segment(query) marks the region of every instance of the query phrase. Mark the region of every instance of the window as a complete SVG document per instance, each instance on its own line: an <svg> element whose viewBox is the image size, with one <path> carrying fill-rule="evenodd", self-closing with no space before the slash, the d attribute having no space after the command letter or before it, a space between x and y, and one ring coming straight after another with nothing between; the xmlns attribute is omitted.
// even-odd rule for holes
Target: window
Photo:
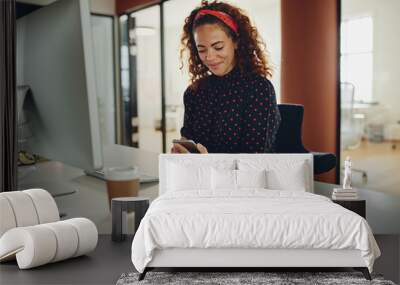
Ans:
<svg viewBox="0 0 400 285"><path fill-rule="evenodd" d="M122 114L123 120L122 132L123 136L122 144L139 148L145 150L156 152L162 152L161 111L161 76L160 17L160 8L157 4L148 8L125 15L120 17L121 44L120 56L121 76Z"/></svg>
<svg viewBox="0 0 400 285"><path fill-rule="evenodd" d="M351 19L343 21L341 25L341 82L346 82L354 85L354 102L368 102L372 101L373 67L373 22L371 16L366 17Z"/></svg>

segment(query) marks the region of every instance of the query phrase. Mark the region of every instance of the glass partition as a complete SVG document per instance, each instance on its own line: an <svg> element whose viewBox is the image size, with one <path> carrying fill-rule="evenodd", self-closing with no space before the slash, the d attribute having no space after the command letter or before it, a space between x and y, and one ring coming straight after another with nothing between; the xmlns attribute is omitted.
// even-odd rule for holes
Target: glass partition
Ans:
<svg viewBox="0 0 400 285"><path fill-rule="evenodd" d="M160 38L160 7L157 5L130 14L121 16L120 19L121 43L121 84L123 112L123 144L155 152L162 152L161 111L161 61Z"/></svg>
<svg viewBox="0 0 400 285"><path fill-rule="evenodd" d="M400 179L397 174L400 170L400 98L397 85L397 79L400 75L398 51L400 50L400 19L396 11L400 11L400 2L391 0L385 1L342 0L341 5L341 66L341 152L342 162L349 155L353 161L353 186L357 186L400 195L399 185Z"/></svg>

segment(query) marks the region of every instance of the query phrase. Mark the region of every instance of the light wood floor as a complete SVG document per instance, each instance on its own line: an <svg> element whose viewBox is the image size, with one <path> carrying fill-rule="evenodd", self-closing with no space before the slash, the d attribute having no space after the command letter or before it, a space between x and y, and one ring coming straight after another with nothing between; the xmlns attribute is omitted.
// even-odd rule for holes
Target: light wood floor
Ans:
<svg viewBox="0 0 400 285"><path fill-rule="evenodd" d="M353 169L360 169L366 171L367 175L367 180L363 179L361 173L353 171L352 176L353 187L358 187L357 186L400 196L400 142L397 142L397 147L392 150L392 143L388 142L376 143L372 143L364 140L359 147L353 150L348 150L342 151L341 157L342 163L346 156L351 156L353 163Z"/></svg>

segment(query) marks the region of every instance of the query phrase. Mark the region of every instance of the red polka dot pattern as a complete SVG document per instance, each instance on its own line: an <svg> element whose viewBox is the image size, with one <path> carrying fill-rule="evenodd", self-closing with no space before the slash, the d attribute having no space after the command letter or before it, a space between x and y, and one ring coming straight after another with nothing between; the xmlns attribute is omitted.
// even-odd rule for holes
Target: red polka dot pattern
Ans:
<svg viewBox="0 0 400 285"><path fill-rule="evenodd" d="M229 74L221 77L211 75L204 80L195 92L189 86L184 94L184 103L185 109L184 124L181 130L181 135L204 145L210 153L256 153L273 152L276 134L281 120L276 101L275 91L270 81L263 77L256 75L247 76L240 72L239 68L235 67Z"/></svg>

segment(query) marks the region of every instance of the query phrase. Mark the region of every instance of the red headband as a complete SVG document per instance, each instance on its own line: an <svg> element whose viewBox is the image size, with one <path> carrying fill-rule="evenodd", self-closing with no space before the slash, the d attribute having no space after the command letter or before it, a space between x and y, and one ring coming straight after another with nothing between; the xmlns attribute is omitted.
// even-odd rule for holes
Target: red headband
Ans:
<svg viewBox="0 0 400 285"><path fill-rule="evenodd" d="M238 34L238 27L236 23L232 18L231 16L230 16L226 13L219 11L212 10L206 9L201 9L203 10L199 10L194 20L196 21L197 20L201 17L205 15L211 15L219 19L220 20L230 28L237 34Z"/></svg>

